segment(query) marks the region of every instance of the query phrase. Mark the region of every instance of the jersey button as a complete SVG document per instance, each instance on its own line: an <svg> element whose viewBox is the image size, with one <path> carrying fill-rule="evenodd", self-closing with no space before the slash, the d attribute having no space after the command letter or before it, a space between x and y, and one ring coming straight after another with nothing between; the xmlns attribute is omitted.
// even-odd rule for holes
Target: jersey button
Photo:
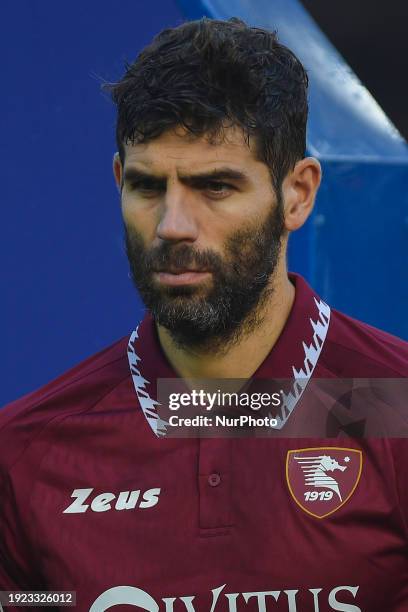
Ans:
<svg viewBox="0 0 408 612"><path fill-rule="evenodd" d="M215 487L219 485L221 481L221 478L219 474L217 473L212 473L208 478L208 482L210 486Z"/></svg>

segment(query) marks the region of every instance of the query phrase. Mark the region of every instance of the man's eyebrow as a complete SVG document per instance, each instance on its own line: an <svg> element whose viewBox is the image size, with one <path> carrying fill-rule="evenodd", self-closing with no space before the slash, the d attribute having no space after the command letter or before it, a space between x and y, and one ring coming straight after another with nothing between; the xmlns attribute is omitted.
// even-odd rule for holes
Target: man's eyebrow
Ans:
<svg viewBox="0 0 408 612"><path fill-rule="evenodd" d="M179 178L182 182L192 184L215 180L235 180L243 182L247 182L250 180L249 175L241 171L227 167L223 167L214 170L196 173L186 174L179 174ZM166 177L162 175L158 175L141 170L133 167L130 167L125 169L123 177L123 182L129 182L147 179L153 181L162 182L166 182Z"/></svg>
<svg viewBox="0 0 408 612"><path fill-rule="evenodd" d="M248 182L250 176L241 171L227 167L222 167L214 170L197 173L193 173L188 175L185 174L179 175L180 180L184 182L194 183L195 182L203 182L207 180L235 180L243 182Z"/></svg>
<svg viewBox="0 0 408 612"><path fill-rule="evenodd" d="M137 169L137 168L130 167L125 169L123 177L123 182L130 182L138 180L142 180L147 179L155 181L161 181L166 182L166 176L160 176Z"/></svg>

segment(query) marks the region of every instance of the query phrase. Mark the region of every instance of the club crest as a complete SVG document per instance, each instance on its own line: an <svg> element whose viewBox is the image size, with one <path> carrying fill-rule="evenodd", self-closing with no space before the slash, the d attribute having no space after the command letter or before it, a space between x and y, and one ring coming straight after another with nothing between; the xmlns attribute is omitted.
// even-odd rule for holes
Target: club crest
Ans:
<svg viewBox="0 0 408 612"><path fill-rule="evenodd" d="M318 447L292 450L288 451L286 462L286 478L289 490L296 503L307 513L317 518L325 518L337 510L349 500L358 485L362 469L362 454L361 450L339 447Z"/></svg>

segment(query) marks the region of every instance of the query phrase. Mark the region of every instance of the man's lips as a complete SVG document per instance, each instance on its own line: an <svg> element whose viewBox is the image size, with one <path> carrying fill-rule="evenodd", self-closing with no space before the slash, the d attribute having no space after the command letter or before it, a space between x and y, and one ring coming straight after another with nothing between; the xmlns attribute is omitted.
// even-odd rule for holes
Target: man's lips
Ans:
<svg viewBox="0 0 408 612"><path fill-rule="evenodd" d="M212 274L208 271L204 270L187 269L185 270L164 270L156 271L154 274L159 283L173 286L189 284L195 284L200 282L209 275Z"/></svg>

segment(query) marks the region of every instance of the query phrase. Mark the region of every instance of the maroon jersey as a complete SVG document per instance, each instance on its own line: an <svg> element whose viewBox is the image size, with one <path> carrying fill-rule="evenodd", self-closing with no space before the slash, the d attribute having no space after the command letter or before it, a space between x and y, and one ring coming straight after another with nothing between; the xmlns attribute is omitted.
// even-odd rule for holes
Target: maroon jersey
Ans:
<svg viewBox="0 0 408 612"><path fill-rule="evenodd" d="M165 436L166 425L157 413L156 379L177 377L161 350L152 318L147 316L130 338L124 338L36 392L12 404L0 412L0 590L75 590L78 611L133 610L156 612L331 612L402 612L408 610L408 569L407 546L408 513L407 440L352 436L346 426L335 429L335 437L327 435L328 419L322 419L321 436L293 436L308 424L308 410L299 391L280 412L276 437L175 439ZM408 375L408 344L328 308L299 276L291 276L296 286L296 299L282 335L253 377L261 379L366 378L402 378Z"/></svg>

